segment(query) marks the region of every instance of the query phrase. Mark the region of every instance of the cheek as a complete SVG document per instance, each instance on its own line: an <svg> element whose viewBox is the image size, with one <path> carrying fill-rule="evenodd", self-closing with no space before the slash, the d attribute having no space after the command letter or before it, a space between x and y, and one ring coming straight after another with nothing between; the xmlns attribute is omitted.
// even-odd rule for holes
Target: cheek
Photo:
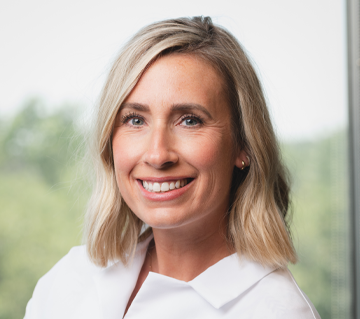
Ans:
<svg viewBox="0 0 360 319"><path fill-rule="evenodd" d="M232 153L232 144L230 139L226 136L222 136L222 134L208 134L198 139L196 143L191 143L186 149L186 156L193 165L200 170L205 170L219 172L230 171L232 172L233 168Z"/></svg>
<svg viewBox="0 0 360 319"><path fill-rule="evenodd" d="M132 143L131 140L119 134L115 133L113 139L112 145L113 151L113 156L116 174L118 178L122 178L124 174L128 174L133 168L138 161L141 156L141 149L139 143Z"/></svg>

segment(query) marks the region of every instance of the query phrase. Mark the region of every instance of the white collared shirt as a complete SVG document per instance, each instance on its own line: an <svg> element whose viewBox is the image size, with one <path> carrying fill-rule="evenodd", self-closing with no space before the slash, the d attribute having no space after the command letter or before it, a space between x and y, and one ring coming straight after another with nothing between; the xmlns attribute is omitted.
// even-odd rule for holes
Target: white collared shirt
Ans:
<svg viewBox="0 0 360 319"><path fill-rule="evenodd" d="M191 281L186 282L151 272L148 275L127 312L125 319L144 318L168 319L201 318L210 319L215 318L264 319L319 319L320 317L315 308L303 292L299 288L289 270L281 269L265 268L259 264L233 254L219 261ZM133 262L126 268L120 261L105 268L96 267L89 260L84 246L75 247L44 276L39 280L32 297L27 306L25 319L121 319L136 283L145 258L147 247L151 237L138 245Z"/></svg>

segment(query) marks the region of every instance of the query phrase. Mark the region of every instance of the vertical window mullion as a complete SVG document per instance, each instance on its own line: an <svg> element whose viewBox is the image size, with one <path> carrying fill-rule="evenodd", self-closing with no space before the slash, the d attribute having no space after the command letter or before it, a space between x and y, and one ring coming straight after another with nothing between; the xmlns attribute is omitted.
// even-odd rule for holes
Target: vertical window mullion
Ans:
<svg viewBox="0 0 360 319"><path fill-rule="evenodd" d="M353 318L360 319L360 90L359 86L360 56L360 27L359 23L360 17L360 11L359 0L347 0L348 52L348 81L349 113L349 149L350 167L349 171L350 183L350 201L351 205L350 209L351 215L352 235L352 267L353 275L352 286L353 300L352 304Z"/></svg>

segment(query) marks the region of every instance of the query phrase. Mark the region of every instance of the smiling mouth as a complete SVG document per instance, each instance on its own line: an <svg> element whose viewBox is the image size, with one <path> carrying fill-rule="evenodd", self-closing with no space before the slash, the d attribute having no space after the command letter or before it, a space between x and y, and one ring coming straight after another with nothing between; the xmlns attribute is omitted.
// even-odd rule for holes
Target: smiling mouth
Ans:
<svg viewBox="0 0 360 319"><path fill-rule="evenodd" d="M182 188L183 187L192 181L193 179L188 178L190 179L185 178L187 179L182 179L178 180L163 182L161 183L148 181L140 180L144 189L150 192L161 193L163 193Z"/></svg>

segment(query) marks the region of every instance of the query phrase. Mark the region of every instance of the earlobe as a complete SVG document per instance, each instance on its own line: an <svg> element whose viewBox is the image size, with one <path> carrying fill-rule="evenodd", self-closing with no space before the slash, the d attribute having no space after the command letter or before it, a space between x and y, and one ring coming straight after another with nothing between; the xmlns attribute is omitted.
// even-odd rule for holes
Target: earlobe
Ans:
<svg viewBox="0 0 360 319"><path fill-rule="evenodd" d="M245 167L250 166L250 159L249 157L243 149L236 158L235 162L235 166L243 170Z"/></svg>

